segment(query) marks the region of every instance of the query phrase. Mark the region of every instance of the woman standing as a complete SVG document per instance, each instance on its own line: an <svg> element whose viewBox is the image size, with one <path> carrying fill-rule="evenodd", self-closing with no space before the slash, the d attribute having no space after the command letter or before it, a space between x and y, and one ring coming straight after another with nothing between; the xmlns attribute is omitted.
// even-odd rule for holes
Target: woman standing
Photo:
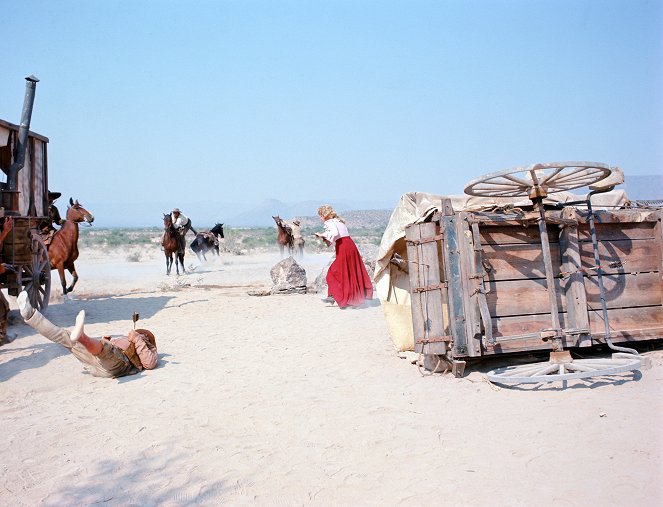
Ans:
<svg viewBox="0 0 663 507"><path fill-rule="evenodd" d="M327 245L335 244L336 257L329 268L326 278L328 289L328 296L334 299L340 308L344 308L348 306L357 307L362 305L366 299L372 299L373 288L372 283L356 245L349 235L348 230L344 222L336 213L330 205L323 205L318 208L318 213L324 225L324 233L314 233L319 238L323 239Z"/></svg>

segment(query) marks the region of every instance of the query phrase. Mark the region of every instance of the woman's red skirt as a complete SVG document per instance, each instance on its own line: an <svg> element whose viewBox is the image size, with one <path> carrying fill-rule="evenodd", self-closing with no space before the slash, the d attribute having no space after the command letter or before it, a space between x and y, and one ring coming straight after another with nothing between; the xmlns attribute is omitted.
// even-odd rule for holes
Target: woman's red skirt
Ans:
<svg viewBox="0 0 663 507"><path fill-rule="evenodd" d="M361 306L366 299L372 299L373 289L371 280L367 272L361 256L353 240L349 237L343 237L335 241L336 257L329 269L326 278L328 289L328 295L332 297L341 308L348 306Z"/></svg>

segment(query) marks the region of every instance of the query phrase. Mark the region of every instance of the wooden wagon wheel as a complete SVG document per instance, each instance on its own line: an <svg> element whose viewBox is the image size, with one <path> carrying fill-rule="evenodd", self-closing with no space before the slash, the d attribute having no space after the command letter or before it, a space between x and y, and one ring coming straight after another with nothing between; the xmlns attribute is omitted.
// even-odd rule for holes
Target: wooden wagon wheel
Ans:
<svg viewBox="0 0 663 507"><path fill-rule="evenodd" d="M20 282L24 290L28 293L29 299L33 307L41 311L45 310L49 303L51 284L51 268L47 248L40 235L36 230L31 230L30 235L31 241L32 263L21 266L20 278Z"/></svg>
<svg viewBox="0 0 663 507"><path fill-rule="evenodd" d="M484 197L544 197L550 193L560 192L591 185L609 176L612 172L609 166L594 162L555 162L535 164L501 171L485 175L470 182L465 188L465 194Z"/></svg>
<svg viewBox="0 0 663 507"><path fill-rule="evenodd" d="M574 360L569 357L568 361L558 362L552 361L500 368L487 373L486 377L492 382L504 384L540 383L611 375L640 369L647 366L645 358L626 353L614 353L611 358Z"/></svg>

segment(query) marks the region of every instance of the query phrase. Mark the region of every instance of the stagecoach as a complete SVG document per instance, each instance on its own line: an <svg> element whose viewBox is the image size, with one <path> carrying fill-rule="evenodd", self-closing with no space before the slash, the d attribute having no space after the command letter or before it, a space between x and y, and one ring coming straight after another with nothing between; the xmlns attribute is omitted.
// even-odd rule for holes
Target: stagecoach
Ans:
<svg viewBox="0 0 663 507"><path fill-rule="evenodd" d="M47 220L48 206L47 138L29 130L37 79L32 76L26 78L26 90L20 126L0 119L0 165L5 177L5 181L0 182L0 193L1 197L0 222L3 226L8 216L13 218L13 228L2 244L0 258L2 262L10 265L10 269L0 275L0 287L7 290L10 295L17 296L21 290L26 290L33 307L44 310L49 302L51 279L51 267L46 246L39 233L39 226L42 221Z"/></svg>

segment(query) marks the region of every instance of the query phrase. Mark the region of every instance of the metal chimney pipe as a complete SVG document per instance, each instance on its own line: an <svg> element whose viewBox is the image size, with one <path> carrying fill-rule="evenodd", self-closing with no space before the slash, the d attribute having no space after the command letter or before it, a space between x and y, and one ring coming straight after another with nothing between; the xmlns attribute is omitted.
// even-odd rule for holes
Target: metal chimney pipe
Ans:
<svg viewBox="0 0 663 507"><path fill-rule="evenodd" d="M26 77L26 87L20 125L19 128L18 137L14 162L9 168L7 180L7 191L18 191L18 174L25 162L25 156L34 101L36 84L40 80L33 75Z"/></svg>

